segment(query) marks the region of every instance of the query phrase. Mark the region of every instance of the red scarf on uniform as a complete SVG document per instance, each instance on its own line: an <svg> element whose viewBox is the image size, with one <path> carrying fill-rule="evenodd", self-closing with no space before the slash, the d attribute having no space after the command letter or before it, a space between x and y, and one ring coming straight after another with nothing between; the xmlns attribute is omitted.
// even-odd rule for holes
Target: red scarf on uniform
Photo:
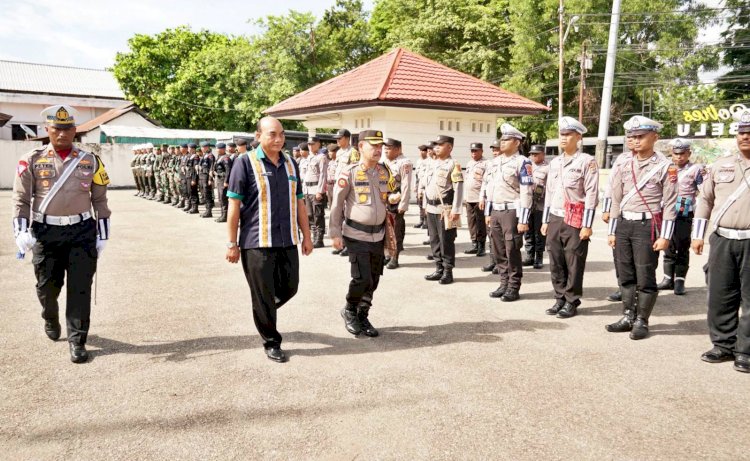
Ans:
<svg viewBox="0 0 750 461"><path fill-rule="evenodd" d="M72 152L72 148L65 150L56 150L56 152L64 162L68 156Z"/></svg>

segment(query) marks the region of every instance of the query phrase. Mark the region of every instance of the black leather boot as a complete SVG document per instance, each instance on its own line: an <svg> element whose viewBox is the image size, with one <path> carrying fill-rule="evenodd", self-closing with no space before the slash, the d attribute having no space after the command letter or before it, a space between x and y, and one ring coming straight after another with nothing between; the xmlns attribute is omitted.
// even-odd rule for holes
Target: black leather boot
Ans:
<svg viewBox="0 0 750 461"><path fill-rule="evenodd" d="M490 292L489 296L492 298L500 298L504 295L508 288L507 289L507 284L501 283L501 285L495 290L491 292Z"/></svg>
<svg viewBox="0 0 750 461"><path fill-rule="evenodd" d="M202 218L209 218L213 217L212 213L212 209L211 207L207 207L205 211L201 215Z"/></svg>
<svg viewBox="0 0 750 461"><path fill-rule="evenodd" d="M464 252L464 254L477 254L478 250L478 242L476 241L472 241L472 247Z"/></svg>
<svg viewBox="0 0 750 461"><path fill-rule="evenodd" d="M443 284L444 285L453 283L453 281L452 268L444 268L442 276L439 280L439 284Z"/></svg>
<svg viewBox="0 0 750 461"><path fill-rule="evenodd" d="M687 274L688 270L688 266L679 265L675 266L674 277L674 295L683 295L686 293L685 288L685 278Z"/></svg>
<svg viewBox="0 0 750 461"><path fill-rule="evenodd" d="M543 254L539 253L536 253L533 266L534 269L542 269L543 267Z"/></svg>
<svg viewBox="0 0 750 461"><path fill-rule="evenodd" d="M664 277L662 281L657 285L657 290L671 290L674 288L674 284L673 279L674 279L675 269L672 263L664 261Z"/></svg>
<svg viewBox="0 0 750 461"><path fill-rule="evenodd" d="M345 327L348 332L356 336L362 332L362 325L359 319L358 314L357 307L347 303L347 304L341 311L341 315L345 322Z"/></svg>
<svg viewBox="0 0 750 461"><path fill-rule="evenodd" d="M481 268L482 273L483 272L492 272L496 266L496 262L494 257L491 253L490 258L490 262L486 265Z"/></svg>
<svg viewBox="0 0 750 461"><path fill-rule="evenodd" d="M53 341L57 341L60 337L61 333L61 326L58 319L52 320L45 320L45 325L44 327L45 333L49 339Z"/></svg>
<svg viewBox="0 0 750 461"><path fill-rule="evenodd" d="M616 322L605 326L605 329L609 332L626 332L631 331L636 317L635 310L635 306L636 292L635 287L628 287L626 288L622 287L621 291L623 306L623 317Z"/></svg>
<svg viewBox="0 0 750 461"><path fill-rule="evenodd" d="M197 203L195 203L191 205L191 207L187 213L190 214L198 214L199 212Z"/></svg>
<svg viewBox="0 0 750 461"><path fill-rule="evenodd" d="M432 273L428 275L425 276L425 279L431 281L440 281L443 276L443 269L442 265L436 265L436 270Z"/></svg>
<svg viewBox="0 0 750 461"><path fill-rule="evenodd" d="M483 241L479 242L478 243L476 256L478 257L482 257L486 255L486 251L485 242Z"/></svg>
<svg viewBox="0 0 750 461"><path fill-rule="evenodd" d="M557 314L563 307L566 303L565 299L563 298L559 298L561 299L556 299L555 304L546 310L545 309L545 314L550 315L557 315Z"/></svg>
<svg viewBox="0 0 750 461"><path fill-rule="evenodd" d="M227 208L223 207L222 206L221 215L214 221L221 223L226 222L227 220Z"/></svg>
<svg viewBox="0 0 750 461"><path fill-rule="evenodd" d="M370 306L364 303L360 303L357 308L357 316L359 321L361 325L361 332L370 337L377 337L379 334L378 330L371 324L368 317L369 315Z"/></svg>
<svg viewBox="0 0 750 461"><path fill-rule="evenodd" d="M651 293L639 292L637 293L638 299L637 316L630 334L630 339L634 340L638 340L646 338L649 335L648 322L658 296L658 292Z"/></svg>
<svg viewBox="0 0 750 461"><path fill-rule="evenodd" d="M520 297L519 290L514 288L508 288L505 292L501 297L500 300L504 302L512 302L517 300L521 298Z"/></svg>
<svg viewBox="0 0 750 461"><path fill-rule="evenodd" d="M77 344L69 343L71 361L78 364L85 363L88 359L88 353L85 348L85 345L81 344Z"/></svg>

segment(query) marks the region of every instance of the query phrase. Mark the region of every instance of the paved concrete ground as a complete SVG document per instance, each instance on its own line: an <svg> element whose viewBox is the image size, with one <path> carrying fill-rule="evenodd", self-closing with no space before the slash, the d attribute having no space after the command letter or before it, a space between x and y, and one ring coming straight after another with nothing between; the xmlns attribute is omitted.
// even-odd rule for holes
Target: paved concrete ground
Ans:
<svg viewBox="0 0 750 461"><path fill-rule="evenodd" d="M134 196L132 191L111 191L112 239L100 261L97 304L93 309L89 346L94 358L83 366L69 363L66 342L51 343L43 333L30 258L16 262L10 228L10 192L0 192L0 221L9 225L0 236L0 278L2 298L0 445L3 459L419 459L746 459L750 376L733 371L731 363L708 365L698 359L710 346L705 327L705 293L700 269L706 258L694 258L686 297L660 296L652 322L652 338L634 343L624 334L608 334L602 326L618 318L620 307L603 299L615 284L610 251L604 244L604 225L597 225L587 268L584 303L579 316L565 322L545 315L551 292L548 268L526 271L521 301L507 304L488 298L498 279L478 271L485 258L460 255L454 284L446 287L422 279L433 267L425 258L424 233L409 227L401 269L385 272L370 316L383 335L375 339L355 339L345 332L339 313L348 281L349 264L326 248L302 259L300 292L280 313L279 323L290 362L276 365L265 358L252 322L249 293L240 267L224 261L225 226ZM467 249L467 230L460 231L459 250Z"/></svg>

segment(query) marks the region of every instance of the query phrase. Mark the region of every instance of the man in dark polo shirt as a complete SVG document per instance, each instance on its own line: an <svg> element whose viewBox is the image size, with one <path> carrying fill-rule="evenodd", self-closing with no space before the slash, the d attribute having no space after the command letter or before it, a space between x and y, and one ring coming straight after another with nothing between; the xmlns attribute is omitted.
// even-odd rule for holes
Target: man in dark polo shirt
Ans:
<svg viewBox="0 0 750 461"><path fill-rule="evenodd" d="M236 264L241 257L243 269L251 292L254 322L264 342L264 347L268 358L277 362L286 362L286 357L280 347L282 338L277 329L277 310L296 294L299 282L298 231L302 231L302 254L309 255L313 248L298 166L290 156L282 153L286 134L276 118L266 117L259 121L255 137L260 143L258 147L237 158L231 172L227 194L229 198L227 260Z"/></svg>

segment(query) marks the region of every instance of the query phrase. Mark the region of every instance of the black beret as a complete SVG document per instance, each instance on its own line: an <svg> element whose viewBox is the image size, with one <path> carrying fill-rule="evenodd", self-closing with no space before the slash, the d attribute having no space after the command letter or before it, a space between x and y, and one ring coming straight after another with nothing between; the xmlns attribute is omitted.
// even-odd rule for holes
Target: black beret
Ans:
<svg viewBox="0 0 750 461"><path fill-rule="evenodd" d="M226 148L226 144L224 143L217 143L216 146L217 149L224 149Z"/></svg>
<svg viewBox="0 0 750 461"><path fill-rule="evenodd" d="M211 143L208 141L204 141L200 143L201 148L202 147L211 147Z"/></svg>
<svg viewBox="0 0 750 461"><path fill-rule="evenodd" d="M179 147L183 148L187 148L189 147L187 143L184 143L179 145L181 146Z"/></svg>
<svg viewBox="0 0 750 461"><path fill-rule="evenodd" d="M194 143L188 143L187 147L190 148L197 148L197 145Z"/></svg>
<svg viewBox="0 0 750 461"><path fill-rule="evenodd" d="M246 146L247 144L247 140L243 138L240 138L236 140L236 145L239 146Z"/></svg>
<svg viewBox="0 0 750 461"><path fill-rule="evenodd" d="M337 132L334 136L335 139L339 139L345 137L351 137L351 133L346 129L341 129L337 131Z"/></svg>
<svg viewBox="0 0 750 461"><path fill-rule="evenodd" d="M391 147L401 147L402 145L401 141L396 139L390 138L386 138L384 142L385 145Z"/></svg>
<svg viewBox="0 0 750 461"><path fill-rule="evenodd" d="M320 142L320 141L319 137L315 136L310 136L312 137L309 137L307 142L309 143L313 143Z"/></svg>

